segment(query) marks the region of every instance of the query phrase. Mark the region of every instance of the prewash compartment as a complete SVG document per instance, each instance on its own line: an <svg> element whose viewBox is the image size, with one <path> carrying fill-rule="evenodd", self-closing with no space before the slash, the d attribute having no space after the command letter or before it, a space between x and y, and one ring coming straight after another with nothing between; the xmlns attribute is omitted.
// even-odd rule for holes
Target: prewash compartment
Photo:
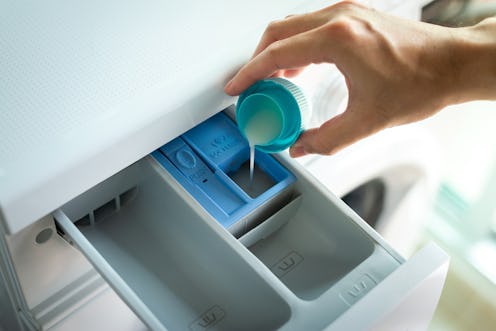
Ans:
<svg viewBox="0 0 496 331"><path fill-rule="evenodd" d="M161 329L162 325L171 330L203 330L212 328L218 330L269 330L278 328L290 318L290 310L288 305L259 274L252 269L226 239L234 237L221 229L153 158L146 157L65 205L54 214L58 224L60 234L79 247L114 289L152 330Z"/></svg>

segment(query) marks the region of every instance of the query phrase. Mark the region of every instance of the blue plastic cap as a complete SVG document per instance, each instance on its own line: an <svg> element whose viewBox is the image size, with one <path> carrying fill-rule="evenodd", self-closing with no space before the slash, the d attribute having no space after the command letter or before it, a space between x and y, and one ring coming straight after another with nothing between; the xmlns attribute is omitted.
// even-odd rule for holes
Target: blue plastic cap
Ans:
<svg viewBox="0 0 496 331"><path fill-rule="evenodd" d="M256 149L268 153L273 153L282 151L291 146L298 138L302 131L302 114L309 112L307 100L300 88L288 80L280 78L269 78L256 82L240 95L237 104L236 115L238 126L245 137L249 139L246 133L247 124L255 118L259 116L269 117L272 122L276 121L277 128L271 127L279 133L274 135L271 140L256 145ZM262 131L267 128L261 127Z"/></svg>

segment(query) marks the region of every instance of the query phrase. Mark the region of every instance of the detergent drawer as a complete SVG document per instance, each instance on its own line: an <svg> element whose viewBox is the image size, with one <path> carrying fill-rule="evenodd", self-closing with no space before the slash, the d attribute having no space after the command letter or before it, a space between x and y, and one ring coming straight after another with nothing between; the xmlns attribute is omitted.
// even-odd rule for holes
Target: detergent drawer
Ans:
<svg viewBox="0 0 496 331"><path fill-rule="evenodd" d="M359 330L375 326L383 330L397 322L396 316L410 316L409 321L420 327L426 326L437 303L447 269L448 258L437 246L429 246L407 262L348 207L331 193L295 162L281 154L274 159L295 178L279 194L267 200L267 205L258 205L266 211L257 216L257 221L240 232L216 219L202 201L167 169L155 154L144 158L74 199L53 213L61 236L81 251L106 281L140 319L152 330L318 330L328 328L332 330Z"/></svg>

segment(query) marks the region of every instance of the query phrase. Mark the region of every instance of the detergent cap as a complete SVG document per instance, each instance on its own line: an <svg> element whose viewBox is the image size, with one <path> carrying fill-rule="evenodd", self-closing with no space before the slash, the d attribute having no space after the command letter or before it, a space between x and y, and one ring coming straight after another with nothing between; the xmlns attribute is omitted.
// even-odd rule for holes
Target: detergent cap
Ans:
<svg viewBox="0 0 496 331"><path fill-rule="evenodd" d="M243 134L248 140L252 144L259 150L268 153L272 153L279 152L291 146L297 139L303 130L304 124L310 116L310 109L309 104L302 90L296 85L288 80L281 78L270 78L258 81L241 94L237 103L236 115L238 126Z"/></svg>

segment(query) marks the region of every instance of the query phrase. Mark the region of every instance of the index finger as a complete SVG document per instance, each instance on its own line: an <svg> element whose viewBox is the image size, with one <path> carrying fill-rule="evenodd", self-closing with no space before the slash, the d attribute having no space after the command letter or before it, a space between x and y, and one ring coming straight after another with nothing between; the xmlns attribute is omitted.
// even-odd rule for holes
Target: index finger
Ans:
<svg viewBox="0 0 496 331"><path fill-rule="evenodd" d="M329 52L326 45L329 40L322 36L320 29L315 29L282 40L276 41L266 48L242 67L230 82L224 88L225 92L230 95L237 95L254 83L258 80L269 77L279 70L301 68L313 63L332 62Z"/></svg>
<svg viewBox="0 0 496 331"><path fill-rule="evenodd" d="M329 19L326 10L320 10L314 12L296 15L289 15L283 20L271 22L264 32L260 41L252 57L254 57L260 53L271 44L279 40L282 40L287 38L316 28L326 23Z"/></svg>

